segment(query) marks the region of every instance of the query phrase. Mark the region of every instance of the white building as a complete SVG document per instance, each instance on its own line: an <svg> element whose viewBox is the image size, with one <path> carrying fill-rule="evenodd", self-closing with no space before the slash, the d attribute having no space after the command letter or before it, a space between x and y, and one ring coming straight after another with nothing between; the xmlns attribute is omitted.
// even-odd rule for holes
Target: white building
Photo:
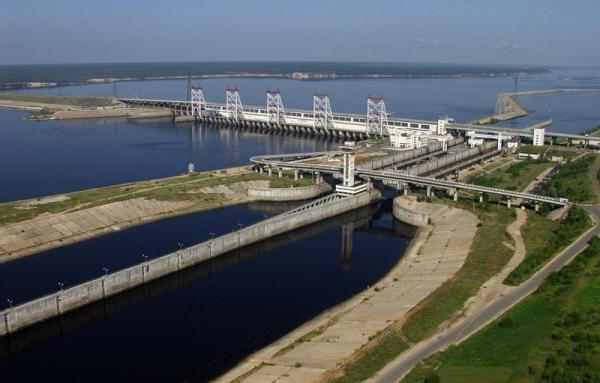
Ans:
<svg viewBox="0 0 600 383"><path fill-rule="evenodd" d="M439 119L438 117L437 129L436 134L441 135L446 135L447 133L446 125L455 121L453 119L449 117L440 117Z"/></svg>
<svg viewBox="0 0 600 383"><path fill-rule="evenodd" d="M545 130L544 128L536 128L535 130L534 128L533 145L536 146L544 146Z"/></svg>
<svg viewBox="0 0 600 383"><path fill-rule="evenodd" d="M426 146L433 141L442 141L436 136L432 135L430 131L417 131L405 129L400 129L396 128L390 129L388 128L390 135L390 140L391 144L394 148L403 149L414 149Z"/></svg>

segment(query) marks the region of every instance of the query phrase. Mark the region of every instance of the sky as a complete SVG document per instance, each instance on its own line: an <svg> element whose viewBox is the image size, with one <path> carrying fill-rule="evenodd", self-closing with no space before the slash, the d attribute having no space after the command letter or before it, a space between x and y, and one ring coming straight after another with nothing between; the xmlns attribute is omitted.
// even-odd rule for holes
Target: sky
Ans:
<svg viewBox="0 0 600 383"><path fill-rule="evenodd" d="M505 64L558 66L563 65L600 66L600 0L336 0L217 0L0 0L0 64L198 61L350 61L438 63Z"/></svg>

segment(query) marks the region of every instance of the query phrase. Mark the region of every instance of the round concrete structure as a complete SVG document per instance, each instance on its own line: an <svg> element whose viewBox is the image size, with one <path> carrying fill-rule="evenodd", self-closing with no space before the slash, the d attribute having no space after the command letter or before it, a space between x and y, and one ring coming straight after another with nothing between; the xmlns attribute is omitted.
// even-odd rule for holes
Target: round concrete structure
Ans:
<svg viewBox="0 0 600 383"><path fill-rule="evenodd" d="M250 187L248 189L248 197L255 200L262 201L295 201L315 198L332 191L332 187L326 182L325 182L304 187L286 188L272 188Z"/></svg>
<svg viewBox="0 0 600 383"><path fill-rule="evenodd" d="M414 226L422 227L429 224L429 214L418 210L416 198L413 196L401 196L395 198L393 202L393 215L396 219Z"/></svg>

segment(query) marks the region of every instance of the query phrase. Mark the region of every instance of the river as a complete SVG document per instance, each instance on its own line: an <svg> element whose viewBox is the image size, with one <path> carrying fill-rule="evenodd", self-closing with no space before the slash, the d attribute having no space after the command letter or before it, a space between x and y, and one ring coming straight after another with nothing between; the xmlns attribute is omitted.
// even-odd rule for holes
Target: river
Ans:
<svg viewBox="0 0 600 383"><path fill-rule="evenodd" d="M393 220L386 205L338 217L230 255L0 340L0 374L8 381L206 381L329 308L335 306L378 281L400 259L410 240L406 228ZM113 184L175 175L186 171L190 161L201 171L247 164L251 155L335 149L339 143L333 140L244 132L189 123L177 124L167 120L133 122L122 119L36 122L25 120L26 112L0 109L0 201L22 199ZM113 271L143 260L141 256L155 257L176 249L179 242L187 246L207 239L210 232L223 233L236 228L238 223L250 224L284 207L249 204L190 215L148 224L39 254L0 266L0 307L9 299L16 303L56 290L60 281L67 286L98 276L104 267ZM330 92L333 110L364 113L366 94L385 94L388 111L395 116L434 119L445 114L463 122L493 113L497 93L513 90L512 78L433 78L320 81L297 81L281 79L216 79L201 81L208 101L224 101L224 90L227 85L239 86L243 103L263 105L266 88L281 88L286 107L311 108L311 95L316 89ZM600 122L598 107L599 94L567 94L526 97L523 103L539 112L512 124L519 126L553 116L556 131L579 132ZM117 84L118 97L185 98L186 81L128 81ZM578 71L529 76L520 79L520 90L556 87L598 87L597 69L587 78ZM66 95L111 96L113 85L74 86L49 91ZM353 252L342 254L342 225L354 225Z"/></svg>

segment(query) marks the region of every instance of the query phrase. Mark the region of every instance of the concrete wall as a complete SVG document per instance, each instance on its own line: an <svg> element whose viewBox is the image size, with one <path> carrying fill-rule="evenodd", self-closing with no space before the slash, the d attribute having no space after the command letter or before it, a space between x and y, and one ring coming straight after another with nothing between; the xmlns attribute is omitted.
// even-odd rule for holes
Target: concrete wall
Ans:
<svg viewBox="0 0 600 383"><path fill-rule="evenodd" d="M481 154L490 149L495 148L497 144L494 142L490 142L481 147L476 147L464 150L454 154L446 155L408 169L403 169L401 172L406 174L419 176L427 174L455 163L476 155Z"/></svg>
<svg viewBox="0 0 600 383"><path fill-rule="evenodd" d="M248 187L248 196L253 199L260 201L290 201L305 200L315 198L332 191L332 187L325 182L304 187L286 188L270 188Z"/></svg>
<svg viewBox="0 0 600 383"><path fill-rule="evenodd" d="M357 164L357 168L372 170L389 167L395 164L434 152L442 150L443 146L442 142L434 142L425 147L403 151L387 156L382 157L374 160L366 161L360 164ZM465 141L461 138L456 138L448 141L448 147L452 147Z"/></svg>
<svg viewBox="0 0 600 383"><path fill-rule="evenodd" d="M420 227L428 225L430 217L427 213L419 211L413 206L411 206L411 197L406 197L402 196L400 197L396 197L393 202L393 216L397 219L403 222L407 223L411 225Z"/></svg>
<svg viewBox="0 0 600 383"><path fill-rule="evenodd" d="M368 192L360 195L338 198L334 195L328 196L287 213L279 215L242 229L176 252L168 254L78 285L5 310L0 313L0 337L10 333L64 313L120 293L143 284L250 244L258 242L293 230L367 205L371 203L371 196ZM323 204L322 200L330 201Z"/></svg>

